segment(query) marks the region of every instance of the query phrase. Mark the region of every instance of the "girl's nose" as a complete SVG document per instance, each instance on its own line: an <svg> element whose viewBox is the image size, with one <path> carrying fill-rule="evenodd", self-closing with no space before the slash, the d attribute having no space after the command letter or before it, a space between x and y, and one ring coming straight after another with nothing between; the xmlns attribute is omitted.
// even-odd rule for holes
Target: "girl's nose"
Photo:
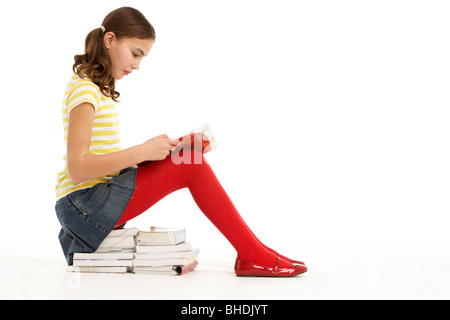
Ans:
<svg viewBox="0 0 450 320"><path fill-rule="evenodd" d="M131 67L133 68L131 69L139 70L140 62L136 63L134 63Z"/></svg>

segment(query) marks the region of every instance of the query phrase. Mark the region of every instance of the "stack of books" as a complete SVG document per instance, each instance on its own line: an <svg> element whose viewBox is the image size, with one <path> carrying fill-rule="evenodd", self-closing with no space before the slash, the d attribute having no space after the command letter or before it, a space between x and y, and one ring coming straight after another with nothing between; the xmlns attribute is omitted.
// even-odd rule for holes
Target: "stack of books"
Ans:
<svg viewBox="0 0 450 320"><path fill-rule="evenodd" d="M141 231L136 228L121 229L112 231L95 252L91 253L74 253L73 265L68 267L68 271L75 272L110 273L160 274L158 275L168 274L183 275L195 269L198 265L197 256L199 253L199 249L193 247L190 243L186 243L186 234L185 229L162 228L158 227L151 227L149 231Z"/></svg>
<svg viewBox="0 0 450 320"><path fill-rule="evenodd" d="M113 230L103 241L95 252L91 253L74 253L73 265L68 267L68 271L77 272L88 272L111 273L126 273L132 271L133 261L135 255L136 241L136 236L139 231L137 228L130 228L126 229Z"/></svg>
<svg viewBox="0 0 450 320"><path fill-rule="evenodd" d="M134 253L136 246L136 237L139 231L139 228L125 228L123 229L112 230L110 233L99 246L95 252L99 253L106 252L129 252Z"/></svg>
<svg viewBox="0 0 450 320"><path fill-rule="evenodd" d="M139 274L173 274L182 275L195 269L198 265L197 256L199 253L199 248L194 248L190 243L186 243L186 234L185 229L169 229L165 228L151 227L149 231L139 231L136 238L137 240L136 253L133 262L133 272Z"/></svg>

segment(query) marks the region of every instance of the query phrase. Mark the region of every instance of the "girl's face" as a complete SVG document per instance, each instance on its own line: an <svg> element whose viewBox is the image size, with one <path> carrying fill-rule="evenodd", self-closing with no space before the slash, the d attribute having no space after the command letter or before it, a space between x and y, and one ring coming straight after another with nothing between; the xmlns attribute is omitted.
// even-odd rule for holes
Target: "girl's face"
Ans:
<svg viewBox="0 0 450 320"><path fill-rule="evenodd" d="M134 69L138 70L141 61L143 57L147 56L151 49L155 40L151 39L127 38L117 39L113 32L107 32L104 37L105 45L109 53L112 63L112 74L115 80L120 80L126 75L130 74Z"/></svg>

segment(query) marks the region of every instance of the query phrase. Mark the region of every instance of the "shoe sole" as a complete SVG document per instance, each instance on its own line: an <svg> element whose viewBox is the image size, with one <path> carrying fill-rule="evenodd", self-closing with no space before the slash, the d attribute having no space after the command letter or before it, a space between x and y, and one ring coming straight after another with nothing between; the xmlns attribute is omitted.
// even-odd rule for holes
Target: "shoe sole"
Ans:
<svg viewBox="0 0 450 320"><path fill-rule="evenodd" d="M292 275L254 275L236 274L237 277L259 277L276 278L291 278L296 276L299 275L306 273L309 270L305 270L305 271Z"/></svg>

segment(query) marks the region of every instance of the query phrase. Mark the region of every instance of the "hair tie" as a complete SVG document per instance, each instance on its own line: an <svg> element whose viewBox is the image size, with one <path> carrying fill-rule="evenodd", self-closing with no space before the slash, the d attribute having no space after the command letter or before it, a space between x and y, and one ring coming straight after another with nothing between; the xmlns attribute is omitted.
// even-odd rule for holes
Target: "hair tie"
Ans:
<svg viewBox="0 0 450 320"><path fill-rule="evenodd" d="M101 28L102 32L105 32L105 27L103 25L99 28Z"/></svg>

